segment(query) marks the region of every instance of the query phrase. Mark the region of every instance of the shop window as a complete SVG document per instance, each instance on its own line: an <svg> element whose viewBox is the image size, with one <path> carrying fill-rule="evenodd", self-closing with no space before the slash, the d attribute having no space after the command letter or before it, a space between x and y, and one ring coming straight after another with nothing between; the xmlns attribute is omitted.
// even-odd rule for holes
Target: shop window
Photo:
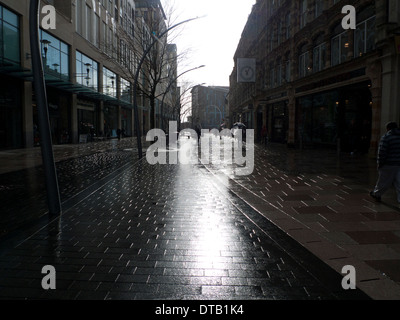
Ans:
<svg viewBox="0 0 400 320"><path fill-rule="evenodd" d="M299 98L298 103L299 110L298 119L298 127L299 139L304 143L334 145L337 143L338 134L337 130L338 104L337 106L338 94L335 90L331 92L327 92L305 97Z"/></svg>

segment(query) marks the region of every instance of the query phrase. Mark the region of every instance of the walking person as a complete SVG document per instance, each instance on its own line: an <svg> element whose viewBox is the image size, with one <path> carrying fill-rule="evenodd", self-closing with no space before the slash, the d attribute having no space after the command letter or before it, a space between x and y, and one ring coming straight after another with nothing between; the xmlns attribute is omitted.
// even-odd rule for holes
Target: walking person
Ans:
<svg viewBox="0 0 400 320"><path fill-rule="evenodd" d="M378 165L379 177L374 190L369 193L376 201L380 202L383 194L394 184L397 194L397 200L400 204L400 130L396 122L391 122L386 125L387 132L381 139L379 146L377 163Z"/></svg>

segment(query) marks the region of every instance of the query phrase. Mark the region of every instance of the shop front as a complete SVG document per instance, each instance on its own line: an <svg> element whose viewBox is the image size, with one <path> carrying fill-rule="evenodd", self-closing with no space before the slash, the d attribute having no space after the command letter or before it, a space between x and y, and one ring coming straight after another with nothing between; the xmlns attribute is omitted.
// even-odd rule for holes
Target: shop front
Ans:
<svg viewBox="0 0 400 320"><path fill-rule="evenodd" d="M97 110L98 110L96 102L82 100L78 100L77 107L78 116L77 114L78 124L78 135L80 141L89 141L93 140L95 136L102 136L103 133L101 128L98 127L98 114Z"/></svg>
<svg viewBox="0 0 400 320"><path fill-rule="evenodd" d="M270 126L271 128L270 133L271 137L270 138L272 142L283 143L287 143L288 127L288 104L286 100L269 105L271 123Z"/></svg>
<svg viewBox="0 0 400 320"><path fill-rule="evenodd" d="M369 150L371 139L371 124L372 120L370 84L366 82L361 84L344 87L329 91L322 92L297 98L296 103L296 139L302 147L315 147L320 146L340 148L344 152L356 152L365 153Z"/></svg>
<svg viewBox="0 0 400 320"><path fill-rule="evenodd" d="M132 109L122 107L121 110L121 129L124 135L127 136L133 136L132 123Z"/></svg>
<svg viewBox="0 0 400 320"><path fill-rule="evenodd" d="M116 138L117 136L117 129L121 129L118 123L118 107L112 104L106 104L104 107L103 111L104 115L104 136L108 138Z"/></svg>

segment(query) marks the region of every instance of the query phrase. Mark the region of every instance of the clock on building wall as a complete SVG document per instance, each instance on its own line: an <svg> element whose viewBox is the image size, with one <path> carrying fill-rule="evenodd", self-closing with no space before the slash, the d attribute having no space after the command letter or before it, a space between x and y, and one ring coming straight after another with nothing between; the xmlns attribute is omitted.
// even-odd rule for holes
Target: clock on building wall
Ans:
<svg viewBox="0 0 400 320"><path fill-rule="evenodd" d="M238 83L247 82L255 82L256 68L256 59L240 58L237 61L237 81Z"/></svg>

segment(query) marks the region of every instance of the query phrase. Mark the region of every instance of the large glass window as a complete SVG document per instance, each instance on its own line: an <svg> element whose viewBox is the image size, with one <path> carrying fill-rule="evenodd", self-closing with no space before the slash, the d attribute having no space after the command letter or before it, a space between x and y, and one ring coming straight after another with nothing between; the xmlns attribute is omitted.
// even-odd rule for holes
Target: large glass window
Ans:
<svg viewBox="0 0 400 320"><path fill-rule="evenodd" d="M98 91L98 63L85 55L77 51L76 54L76 81L77 83L91 88Z"/></svg>
<svg viewBox="0 0 400 320"><path fill-rule="evenodd" d="M120 84L120 99L122 100L130 103L131 101L131 89L130 82L122 78L121 77Z"/></svg>
<svg viewBox="0 0 400 320"><path fill-rule="evenodd" d="M69 48L67 44L59 40L53 36L43 30L40 30L40 35L41 49L43 60L44 69L45 73L62 78L69 80Z"/></svg>
<svg viewBox="0 0 400 320"><path fill-rule="evenodd" d="M20 63L20 31L19 20L18 16L0 5L0 53L1 63L4 63L4 59L18 64Z"/></svg>
<svg viewBox="0 0 400 320"><path fill-rule="evenodd" d="M313 72L318 72L324 69L325 65L326 55L326 45L327 44L323 43L313 48Z"/></svg>
<svg viewBox="0 0 400 320"><path fill-rule="evenodd" d="M346 61L349 51L349 41L348 32L346 31L332 38L331 49L331 62L332 66L333 66L337 65Z"/></svg>
<svg viewBox="0 0 400 320"><path fill-rule="evenodd" d="M307 75L309 67L309 52L307 51L306 50L304 45L301 51L302 52L299 56L299 78L304 77Z"/></svg>
<svg viewBox="0 0 400 320"><path fill-rule="evenodd" d="M103 68L103 93L105 94L116 98L117 97L116 82L116 74L114 73L110 70L104 67Z"/></svg>
<svg viewBox="0 0 400 320"><path fill-rule="evenodd" d="M307 23L307 15L308 9L307 4L307 0L301 0L300 3L300 28L303 28Z"/></svg>
<svg viewBox="0 0 400 320"><path fill-rule="evenodd" d="M355 36L354 47L355 52L354 56L357 57L362 56L362 55L375 49L375 22L376 20L374 16L358 24L356 28L354 36Z"/></svg>

